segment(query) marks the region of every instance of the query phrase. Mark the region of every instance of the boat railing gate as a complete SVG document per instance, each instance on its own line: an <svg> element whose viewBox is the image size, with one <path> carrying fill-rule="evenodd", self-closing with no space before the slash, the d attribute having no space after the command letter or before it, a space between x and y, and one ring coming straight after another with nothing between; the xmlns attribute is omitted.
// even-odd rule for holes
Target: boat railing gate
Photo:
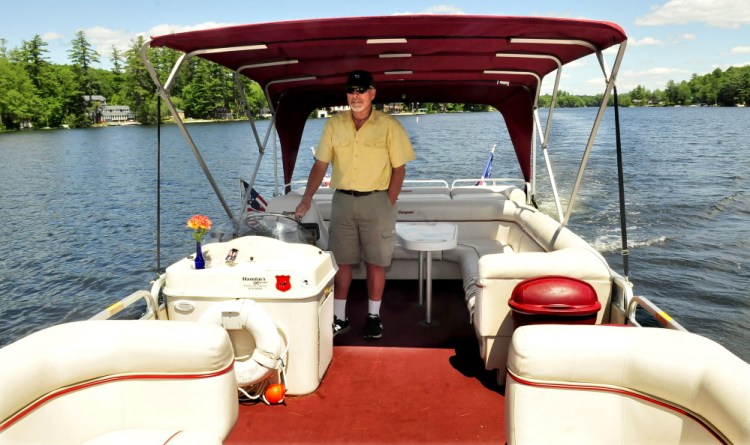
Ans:
<svg viewBox="0 0 750 445"><path fill-rule="evenodd" d="M479 181L483 181L486 186L505 186L511 184L522 184L521 190L526 190L528 185L529 184L520 178L490 178L480 179L476 178L474 179L457 179L452 182L451 186L451 190L455 188L472 187L479 187L475 184Z"/></svg>
<svg viewBox="0 0 750 445"><path fill-rule="evenodd" d="M635 326L642 327L642 326L636 319L636 311L639 306L652 316L664 327L671 329L688 332L685 328L677 322L672 319L667 313L662 310L647 298L643 296L633 296L628 303L627 316L628 322Z"/></svg>
<svg viewBox="0 0 750 445"><path fill-rule="evenodd" d="M90 320L106 320L111 318L126 308L143 299L146 303L146 312L140 319L154 319L158 318L156 312L156 307L154 299L150 291L140 290L133 293L91 317Z"/></svg>

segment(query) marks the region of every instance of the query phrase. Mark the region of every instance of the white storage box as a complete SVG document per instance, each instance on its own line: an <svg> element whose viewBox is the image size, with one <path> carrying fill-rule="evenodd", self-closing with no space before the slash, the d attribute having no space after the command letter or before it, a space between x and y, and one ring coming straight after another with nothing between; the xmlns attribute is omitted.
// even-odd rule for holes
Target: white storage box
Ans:
<svg viewBox="0 0 750 445"><path fill-rule="evenodd" d="M248 236L221 243L203 245L206 269L195 271L192 257L183 259L168 267L163 291L170 320L182 320L199 321L204 312L212 306L228 300L252 299L269 314L287 342L287 394L292 395L309 394L317 388L331 361L333 345L332 327L333 319L333 280L337 267L331 253L307 244L293 244L266 237ZM237 357L247 356L256 348L251 334L243 329L228 329ZM233 248L237 250L235 262L224 261Z"/></svg>

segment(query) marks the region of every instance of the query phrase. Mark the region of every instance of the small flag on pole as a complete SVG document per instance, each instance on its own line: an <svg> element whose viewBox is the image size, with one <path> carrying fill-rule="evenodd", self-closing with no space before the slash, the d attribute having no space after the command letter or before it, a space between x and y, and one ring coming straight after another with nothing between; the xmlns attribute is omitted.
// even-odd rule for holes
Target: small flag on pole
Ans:
<svg viewBox="0 0 750 445"><path fill-rule="evenodd" d="M247 191L249 187L249 183L241 179L241 183L243 192L243 199L247 198L247 206L246 211L251 212L255 211L262 212L266 211L267 201L252 187L248 196Z"/></svg>
<svg viewBox="0 0 750 445"><path fill-rule="evenodd" d="M491 176L492 169L492 165L494 158L494 152L497 145L493 145L491 152L483 172L482 176L479 181L474 185L478 186L482 186L486 185L485 180Z"/></svg>

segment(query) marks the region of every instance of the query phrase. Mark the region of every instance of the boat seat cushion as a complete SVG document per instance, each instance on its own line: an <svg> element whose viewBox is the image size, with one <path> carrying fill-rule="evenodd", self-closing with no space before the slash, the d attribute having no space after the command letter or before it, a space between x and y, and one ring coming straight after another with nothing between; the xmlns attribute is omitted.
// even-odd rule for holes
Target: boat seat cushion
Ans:
<svg viewBox="0 0 750 445"><path fill-rule="evenodd" d="M213 443L224 439L234 425L238 414L238 404L233 349L227 332L218 325L192 322L154 321L122 321L104 320L66 323L41 330L0 349L0 444L21 443L54 443L58 445L82 444L102 436L123 437L131 434L155 440L128 443L162 443L161 438L181 432L183 443L190 443L190 437L213 437Z"/></svg>
<svg viewBox="0 0 750 445"><path fill-rule="evenodd" d="M518 328L513 335L507 364L506 395L506 425L510 444L594 444L609 443L632 444L656 443L663 444L708 444L723 443L716 438L724 436L730 444L750 443L750 366L720 345L704 337L686 332L659 328L638 328L611 326L558 325L531 325Z"/></svg>
<svg viewBox="0 0 750 445"><path fill-rule="evenodd" d="M91 440L85 442L83 445L112 445L157 444L180 445L221 445L222 441L214 434L208 433L201 431L178 431L162 429L131 429L115 431L101 435Z"/></svg>

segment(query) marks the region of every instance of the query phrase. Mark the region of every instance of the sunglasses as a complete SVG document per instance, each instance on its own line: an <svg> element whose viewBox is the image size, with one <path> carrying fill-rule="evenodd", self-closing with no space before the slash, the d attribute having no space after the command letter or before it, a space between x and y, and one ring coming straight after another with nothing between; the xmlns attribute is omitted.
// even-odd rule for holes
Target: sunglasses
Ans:
<svg viewBox="0 0 750 445"><path fill-rule="evenodd" d="M357 87L348 87L347 90L347 94L363 94L369 90L371 88Z"/></svg>

